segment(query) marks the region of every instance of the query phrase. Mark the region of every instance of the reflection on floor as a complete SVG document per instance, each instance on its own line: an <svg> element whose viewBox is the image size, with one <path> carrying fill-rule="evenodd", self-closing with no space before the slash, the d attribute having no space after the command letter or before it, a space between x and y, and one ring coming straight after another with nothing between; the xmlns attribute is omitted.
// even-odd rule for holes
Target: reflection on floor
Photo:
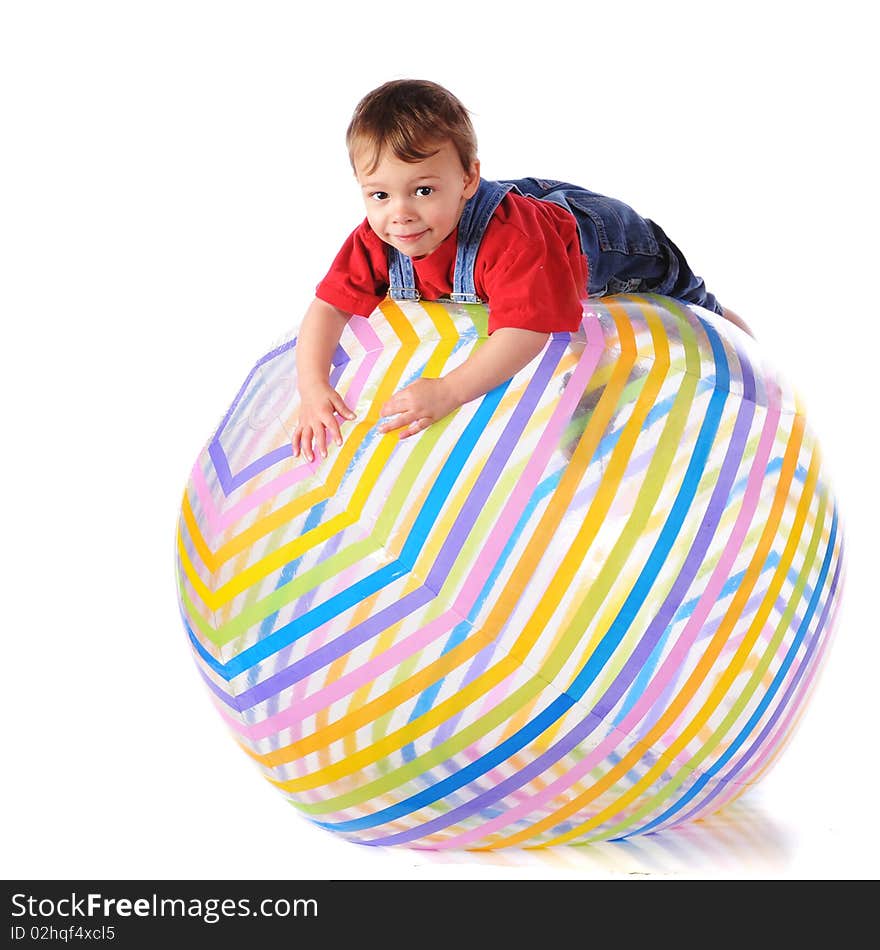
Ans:
<svg viewBox="0 0 880 950"><path fill-rule="evenodd" d="M753 794L746 800L740 799L708 818L654 834L636 836L629 839L532 850L513 849L491 852L417 852L429 864L477 864L501 868L533 868L538 876L552 876L555 870L566 876L599 877L617 876L702 877L708 872L713 876L751 876L765 871L769 876L787 866L792 846L785 832L767 815Z"/></svg>

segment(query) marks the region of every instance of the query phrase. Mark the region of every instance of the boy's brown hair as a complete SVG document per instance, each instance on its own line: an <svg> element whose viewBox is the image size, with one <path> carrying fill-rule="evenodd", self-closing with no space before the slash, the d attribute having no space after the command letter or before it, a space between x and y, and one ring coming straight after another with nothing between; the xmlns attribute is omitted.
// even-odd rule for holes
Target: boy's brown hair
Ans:
<svg viewBox="0 0 880 950"><path fill-rule="evenodd" d="M392 80L370 92L358 103L346 134L346 143L353 170L355 149L372 148L372 158L367 173L372 173L377 166L383 149L388 148L400 161L417 162L429 157L446 141L450 141L456 149L465 170L469 170L477 157L476 135L466 109L456 97L442 86L427 80Z"/></svg>

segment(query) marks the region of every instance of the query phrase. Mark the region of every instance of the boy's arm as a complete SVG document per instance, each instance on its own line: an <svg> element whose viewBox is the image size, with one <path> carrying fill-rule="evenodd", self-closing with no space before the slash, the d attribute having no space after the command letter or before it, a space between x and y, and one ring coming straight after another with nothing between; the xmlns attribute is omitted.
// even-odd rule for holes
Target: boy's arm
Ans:
<svg viewBox="0 0 880 950"><path fill-rule="evenodd" d="M299 456L301 450L310 463L314 459L313 442L322 457L326 457L327 431L340 446L342 441L337 414L346 419L354 419L356 415L329 383L330 364L343 331L351 315L315 297L305 315L297 335L296 348L297 384L300 397L300 410L291 441L294 457Z"/></svg>
<svg viewBox="0 0 880 950"><path fill-rule="evenodd" d="M395 394L382 408L382 416L395 416L381 424L378 431L387 432L406 426L402 439L412 435L441 419L465 403L484 394L512 377L536 357L546 344L550 334L510 327L497 329L465 362L445 376L438 379L421 378Z"/></svg>

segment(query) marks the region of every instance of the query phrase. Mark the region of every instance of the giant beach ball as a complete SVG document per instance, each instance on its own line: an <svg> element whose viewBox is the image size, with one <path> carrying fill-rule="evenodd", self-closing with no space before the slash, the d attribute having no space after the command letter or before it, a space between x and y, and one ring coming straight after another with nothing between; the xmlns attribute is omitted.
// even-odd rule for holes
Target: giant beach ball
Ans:
<svg viewBox="0 0 880 950"><path fill-rule="evenodd" d="M371 316L351 318L333 360L331 382L358 413L325 459L294 458L289 441L298 410L294 338L286 339L255 363L195 463L182 500L177 548L178 600L193 656L216 709L251 762L304 818L355 843L435 849L489 849L579 843L650 833L709 815L748 790L765 775L787 745L817 682L840 606L843 540L837 502L799 397L748 336L706 310L647 294L588 300L579 333L553 335L540 355L513 379L411 438L377 432L380 408L395 391L420 376L443 376L487 340L485 306L385 300Z"/></svg>

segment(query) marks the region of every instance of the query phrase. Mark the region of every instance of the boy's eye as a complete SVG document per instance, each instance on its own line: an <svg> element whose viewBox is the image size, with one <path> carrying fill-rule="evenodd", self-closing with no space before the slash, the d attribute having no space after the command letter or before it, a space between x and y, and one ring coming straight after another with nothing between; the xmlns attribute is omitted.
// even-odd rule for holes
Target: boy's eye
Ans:
<svg viewBox="0 0 880 950"><path fill-rule="evenodd" d="M434 191L433 187L429 186L421 186L416 189L416 194L421 197L427 197L431 195Z"/></svg>
<svg viewBox="0 0 880 950"><path fill-rule="evenodd" d="M381 201L388 197L387 193L381 191L377 191L370 194L371 198L378 201Z"/></svg>

